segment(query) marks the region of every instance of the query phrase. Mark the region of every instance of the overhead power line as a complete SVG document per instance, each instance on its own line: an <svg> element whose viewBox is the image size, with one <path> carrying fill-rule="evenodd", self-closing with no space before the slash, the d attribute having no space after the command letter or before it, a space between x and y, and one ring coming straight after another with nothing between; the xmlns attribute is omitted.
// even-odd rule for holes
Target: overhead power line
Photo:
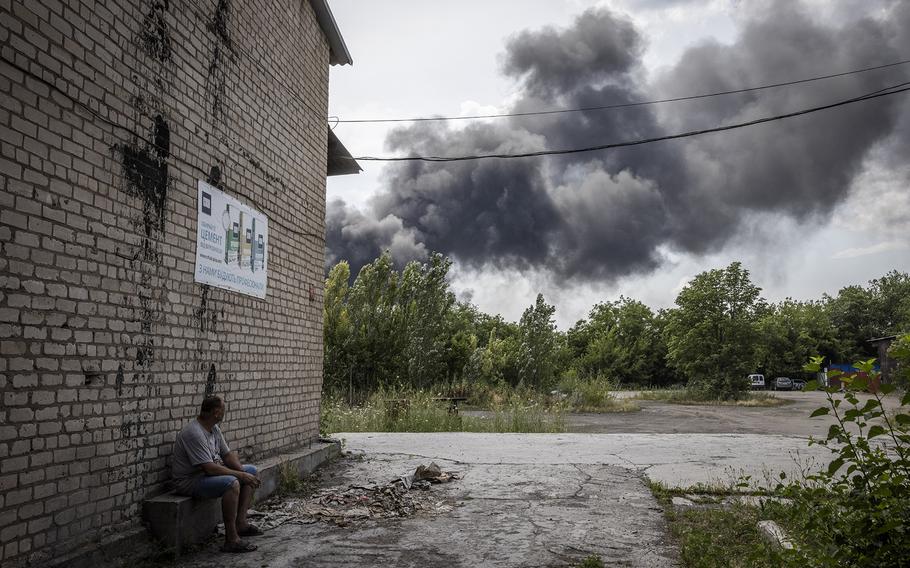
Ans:
<svg viewBox="0 0 910 568"><path fill-rule="evenodd" d="M910 58L886 64L819 76L744 88L671 98L611 104L607 105L562 109L508 113L456 116L418 117L375 119L341 119L337 117L329 117L334 124L347 123L386 123L409 122L451 121L530 116L535 116L616 109L660 104L715 97L750 92L814 82L834 78L857 74L909 64Z"/></svg>
<svg viewBox="0 0 910 568"><path fill-rule="evenodd" d="M692 137L712 133L733 130L808 114L910 91L910 82L904 82L896 85L857 97L821 106L813 107L793 112L761 118L749 121L711 128L642 139L578 148L540 151L510 154L482 154L450 157L438 156L371 157L371 156L355 157L356 161L378 161L387 162L408 161L449 162L496 158L505 159L559 155L579 153L641 145L662 141Z"/></svg>

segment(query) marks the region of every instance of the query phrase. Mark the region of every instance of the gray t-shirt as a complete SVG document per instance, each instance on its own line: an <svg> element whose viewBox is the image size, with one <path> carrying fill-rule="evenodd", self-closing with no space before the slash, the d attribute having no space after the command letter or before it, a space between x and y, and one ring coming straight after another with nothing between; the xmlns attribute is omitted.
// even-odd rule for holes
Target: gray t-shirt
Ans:
<svg viewBox="0 0 910 568"><path fill-rule="evenodd" d="M208 432L197 420L193 420L178 433L175 442L171 465L171 472L172 482L177 493L190 496L197 480L205 475L200 465L206 463L223 463L223 456L227 455L230 450L218 426L213 426L212 432Z"/></svg>

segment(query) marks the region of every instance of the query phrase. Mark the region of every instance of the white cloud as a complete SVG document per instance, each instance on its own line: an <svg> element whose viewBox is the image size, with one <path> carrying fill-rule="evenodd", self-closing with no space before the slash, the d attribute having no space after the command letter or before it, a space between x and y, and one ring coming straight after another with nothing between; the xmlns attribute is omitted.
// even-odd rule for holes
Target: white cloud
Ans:
<svg viewBox="0 0 910 568"><path fill-rule="evenodd" d="M893 241L887 241L864 247L853 247L841 250L832 255L831 259L846 259L882 253L883 252L905 250L910 249L910 244L905 242Z"/></svg>

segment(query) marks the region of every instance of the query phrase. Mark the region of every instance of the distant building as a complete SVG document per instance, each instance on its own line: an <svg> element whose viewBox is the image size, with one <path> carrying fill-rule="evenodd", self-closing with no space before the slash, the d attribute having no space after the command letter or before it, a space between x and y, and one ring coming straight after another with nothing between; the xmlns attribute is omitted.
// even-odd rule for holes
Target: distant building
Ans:
<svg viewBox="0 0 910 568"><path fill-rule="evenodd" d="M897 362L887 354L892 343L898 338L897 334L883 337L869 340L869 341L877 351L877 360L881 368L881 381L886 384L894 382L894 373L896 372Z"/></svg>
<svg viewBox="0 0 910 568"><path fill-rule="evenodd" d="M139 527L142 501L165 490L168 458L177 430L195 415L204 394L222 394L229 404L224 433L246 462L294 450L318 439L323 352L324 235L326 175L359 172L358 166L327 126L329 65L352 63L326 0L226 0L199 2L123 0L117 2L29 0L3 3L0 67L0 304L0 566L42 566Z"/></svg>
<svg viewBox="0 0 910 568"><path fill-rule="evenodd" d="M857 377L863 377L868 379L868 375L851 364L835 363L831 363L825 369L820 378L821 380L820 384L831 387L839 388L842 384L839 378L831 377L832 371L844 376ZM880 379L872 383L871 388L877 392L880 383ZM880 367L877 363L873 368L874 372L880 372Z"/></svg>

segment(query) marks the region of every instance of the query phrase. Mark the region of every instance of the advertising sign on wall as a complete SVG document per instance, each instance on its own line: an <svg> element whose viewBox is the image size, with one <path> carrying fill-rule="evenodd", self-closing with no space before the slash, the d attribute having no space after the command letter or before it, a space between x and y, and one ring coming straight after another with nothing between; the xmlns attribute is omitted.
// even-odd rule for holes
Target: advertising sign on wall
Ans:
<svg viewBox="0 0 910 568"><path fill-rule="evenodd" d="M245 205L200 179L198 183L197 218L197 237L195 281L261 298L266 298L268 255L268 221L264 214Z"/></svg>

